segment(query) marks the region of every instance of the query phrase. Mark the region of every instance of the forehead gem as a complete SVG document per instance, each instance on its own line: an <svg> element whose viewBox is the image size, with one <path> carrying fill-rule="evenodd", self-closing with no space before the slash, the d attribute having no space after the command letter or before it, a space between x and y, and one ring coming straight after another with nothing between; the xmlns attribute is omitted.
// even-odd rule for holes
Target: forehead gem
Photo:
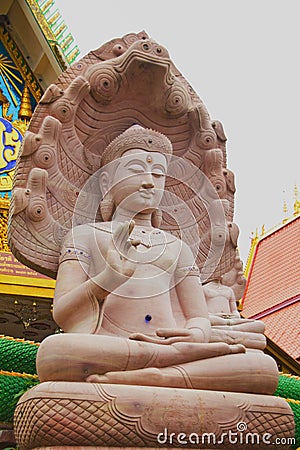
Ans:
<svg viewBox="0 0 300 450"><path fill-rule="evenodd" d="M152 163L152 158L149 154L147 157L147 161L148 163Z"/></svg>

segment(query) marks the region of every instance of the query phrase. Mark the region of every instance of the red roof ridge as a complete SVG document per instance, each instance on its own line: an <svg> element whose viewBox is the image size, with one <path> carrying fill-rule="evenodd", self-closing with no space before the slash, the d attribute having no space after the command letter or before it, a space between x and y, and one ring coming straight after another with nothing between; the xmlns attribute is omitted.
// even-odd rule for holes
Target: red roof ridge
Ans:
<svg viewBox="0 0 300 450"><path fill-rule="evenodd" d="M246 318L253 319L260 319L268 315L280 310L284 308L300 301L300 294L299 294L271 307L258 313L248 317Z"/></svg>
<svg viewBox="0 0 300 450"><path fill-rule="evenodd" d="M263 240L269 237L287 226L294 221L295 221L298 219L300 219L300 215L299 214L297 215L285 220L285 221L274 226L263 234L258 237L258 239L257 246Z"/></svg>

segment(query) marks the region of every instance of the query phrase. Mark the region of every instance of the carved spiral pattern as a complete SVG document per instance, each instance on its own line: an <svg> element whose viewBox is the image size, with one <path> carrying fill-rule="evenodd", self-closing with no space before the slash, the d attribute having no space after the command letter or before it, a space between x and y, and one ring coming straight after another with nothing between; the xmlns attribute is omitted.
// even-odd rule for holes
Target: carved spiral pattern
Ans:
<svg viewBox="0 0 300 450"><path fill-rule="evenodd" d="M151 53L152 53L152 51L153 43L149 40L145 40L141 42L138 42L138 47L142 52Z"/></svg>
<svg viewBox="0 0 300 450"><path fill-rule="evenodd" d="M70 207L70 208L74 209L77 199L78 199L79 191L74 190L66 187L63 192L63 197L66 202Z"/></svg>
<svg viewBox="0 0 300 450"><path fill-rule="evenodd" d="M167 84L171 86L172 86L174 82L176 77L175 76L171 71L168 71L167 76L166 74L166 79L165 79Z"/></svg>
<svg viewBox="0 0 300 450"><path fill-rule="evenodd" d="M53 239L54 243L56 243L59 247L60 249L63 240L68 231L68 229L67 228L63 228L59 226L57 226L53 228Z"/></svg>
<svg viewBox="0 0 300 450"><path fill-rule="evenodd" d="M73 118L74 114L74 109L68 100L61 99L53 103L53 107L52 104L50 108L51 115L52 115L57 118L60 122L64 123L69 121Z"/></svg>
<svg viewBox="0 0 300 450"><path fill-rule="evenodd" d="M216 190L220 198L224 198L226 194L227 189L226 188L226 184L225 179L219 176L211 176L210 178L210 182L212 183Z"/></svg>
<svg viewBox="0 0 300 450"><path fill-rule="evenodd" d="M196 144L201 148L206 149L210 149L215 148L217 144L217 140L216 135L213 130L206 130L202 132L198 132L196 135Z"/></svg>
<svg viewBox="0 0 300 450"><path fill-rule="evenodd" d="M34 155L34 161L38 167L45 169L48 169L54 165L56 161L55 153L53 149L50 147L46 147L42 146Z"/></svg>
<svg viewBox="0 0 300 450"><path fill-rule="evenodd" d="M101 66L95 70L90 73L89 81L91 86L91 94L96 101L100 103L106 103L111 101L115 97L118 92L120 84L117 76L113 68L109 66Z"/></svg>
<svg viewBox="0 0 300 450"><path fill-rule="evenodd" d="M38 222L42 220L46 217L47 212L45 203L38 199L39 198L31 200L31 201L27 209L27 212L29 219L35 222Z"/></svg>
<svg viewBox="0 0 300 450"><path fill-rule="evenodd" d="M188 99L186 93L186 92L181 86L177 85L174 84L172 88L167 91L167 96L165 106L166 111L172 115L172 116L177 117L181 115L187 111L188 107Z"/></svg>
<svg viewBox="0 0 300 450"><path fill-rule="evenodd" d="M137 41L139 39L136 34L132 33L128 34L123 38L125 43L128 45L130 45ZM146 38L146 35L145 36Z"/></svg>
<svg viewBox="0 0 300 450"><path fill-rule="evenodd" d="M228 229L224 227L226 226L216 225L212 225L212 229L211 233L212 243L216 246L224 246L228 238Z"/></svg>

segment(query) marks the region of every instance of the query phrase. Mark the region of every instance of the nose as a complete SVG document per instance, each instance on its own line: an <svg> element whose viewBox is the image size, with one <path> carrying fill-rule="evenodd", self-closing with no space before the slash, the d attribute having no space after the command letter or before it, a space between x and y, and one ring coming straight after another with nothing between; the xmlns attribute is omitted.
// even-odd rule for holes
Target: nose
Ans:
<svg viewBox="0 0 300 450"><path fill-rule="evenodd" d="M153 178L151 173L147 173L143 174L145 175L143 180L142 183L142 188L146 189L150 189L154 187Z"/></svg>
<svg viewBox="0 0 300 450"><path fill-rule="evenodd" d="M154 186L153 182L149 183L151 182L143 182L142 184L142 188L146 189L150 189L154 187Z"/></svg>

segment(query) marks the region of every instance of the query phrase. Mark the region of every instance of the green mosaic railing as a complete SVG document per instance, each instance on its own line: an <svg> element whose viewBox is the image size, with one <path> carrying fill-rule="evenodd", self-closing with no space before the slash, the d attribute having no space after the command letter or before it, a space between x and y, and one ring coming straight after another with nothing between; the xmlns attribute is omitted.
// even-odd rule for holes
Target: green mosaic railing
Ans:
<svg viewBox="0 0 300 450"><path fill-rule="evenodd" d="M12 423L14 410L18 400L22 394L39 382L36 372L36 356L39 344L33 342L20 339L16 339L0 335L0 403L2 407L0 410L0 422L7 423ZM279 381L277 389L274 395L285 399L289 404L293 411L296 428L295 434L296 444L291 448L296 449L300 446L300 378L292 375L280 374Z"/></svg>

